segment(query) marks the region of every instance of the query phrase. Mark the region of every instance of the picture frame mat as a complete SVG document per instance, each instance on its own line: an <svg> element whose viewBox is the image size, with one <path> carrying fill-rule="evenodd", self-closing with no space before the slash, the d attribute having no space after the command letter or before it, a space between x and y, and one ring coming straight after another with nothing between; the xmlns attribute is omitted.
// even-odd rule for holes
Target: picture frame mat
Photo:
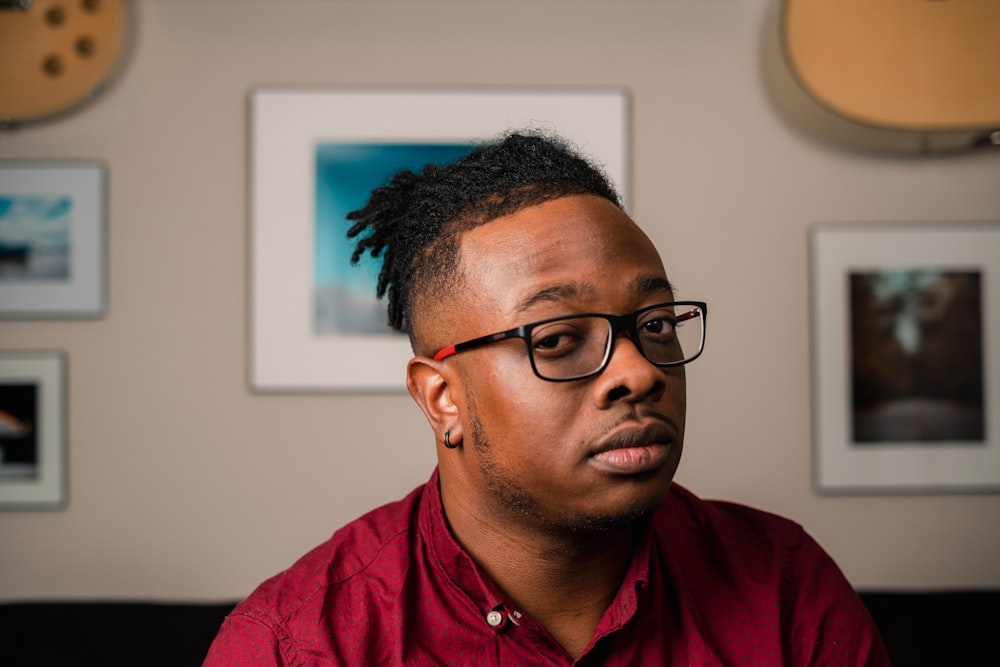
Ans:
<svg viewBox="0 0 1000 667"><path fill-rule="evenodd" d="M987 223L951 224L906 224L888 225L818 225L811 230L813 329L814 481L820 492L950 491L984 491L1000 488L1000 368L997 345L1000 327L1000 226ZM851 413L849 315L847 275L860 271L911 270L915 269L980 270L983 281L982 288L984 359L984 410L986 442L972 444L955 442L925 443L890 443L860 447L851 444L849 417Z"/></svg>
<svg viewBox="0 0 1000 667"><path fill-rule="evenodd" d="M311 154L317 142L372 143L470 143L492 138L508 128L534 127L554 130L600 161L624 197L626 192L628 98L622 89L500 90L438 89L293 89L263 86L251 92L251 274L251 387L257 391L404 391L405 367L412 354L405 336L316 335L311 331L312 311L311 291L313 208L315 193Z"/></svg>

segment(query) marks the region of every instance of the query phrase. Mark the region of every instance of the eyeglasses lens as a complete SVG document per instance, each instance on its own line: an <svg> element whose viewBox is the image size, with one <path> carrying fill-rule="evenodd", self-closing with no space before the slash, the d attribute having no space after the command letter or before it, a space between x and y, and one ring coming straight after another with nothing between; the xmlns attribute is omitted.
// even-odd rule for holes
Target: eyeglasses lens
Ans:
<svg viewBox="0 0 1000 667"><path fill-rule="evenodd" d="M610 324L608 320L598 317L581 317L563 319L538 326L533 329L529 345L536 370L543 378L558 379L572 378L585 375L594 371L602 366L607 350L610 331Z"/></svg>
<svg viewBox="0 0 1000 667"><path fill-rule="evenodd" d="M543 378L557 380L571 379L594 373L602 369L609 354L612 325L608 319L601 317L577 317L562 319L537 326L532 330L529 345L537 373ZM703 318L698 307L685 305L644 311L637 316L638 346L647 359L657 365L679 364L697 355L701 348L703 337Z"/></svg>

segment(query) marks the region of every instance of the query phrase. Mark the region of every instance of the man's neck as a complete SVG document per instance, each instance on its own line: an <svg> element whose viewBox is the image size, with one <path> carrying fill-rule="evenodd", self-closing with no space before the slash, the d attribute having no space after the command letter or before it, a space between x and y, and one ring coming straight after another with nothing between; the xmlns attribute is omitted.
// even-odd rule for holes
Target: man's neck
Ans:
<svg viewBox="0 0 1000 667"><path fill-rule="evenodd" d="M528 615L545 627L570 655L577 658L590 642L600 620L617 593L631 561L638 536L645 528L634 527L591 533L564 531L543 528L526 521L505 521L465 512L458 502L445 509L449 524L457 540L489 577Z"/></svg>

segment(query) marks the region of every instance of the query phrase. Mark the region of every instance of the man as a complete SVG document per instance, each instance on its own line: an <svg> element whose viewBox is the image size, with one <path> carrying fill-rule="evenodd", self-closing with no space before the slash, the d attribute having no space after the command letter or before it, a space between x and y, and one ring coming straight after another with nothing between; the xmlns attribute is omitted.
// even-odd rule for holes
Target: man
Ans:
<svg viewBox="0 0 1000 667"><path fill-rule="evenodd" d="M672 482L681 454L685 421L685 366L703 350L706 304L677 300L657 251L621 208L616 194L597 168L552 137L515 134L477 148L453 165L399 174L356 213L349 235L360 239L353 259L367 252L384 257L377 292L388 295L389 324L409 335L415 355L407 367L407 386L435 433L439 466L428 483L405 497L349 524L288 570L264 583L228 617L211 650L206 665L888 665L886 652L867 612L832 560L795 523L735 504L702 501Z"/></svg>

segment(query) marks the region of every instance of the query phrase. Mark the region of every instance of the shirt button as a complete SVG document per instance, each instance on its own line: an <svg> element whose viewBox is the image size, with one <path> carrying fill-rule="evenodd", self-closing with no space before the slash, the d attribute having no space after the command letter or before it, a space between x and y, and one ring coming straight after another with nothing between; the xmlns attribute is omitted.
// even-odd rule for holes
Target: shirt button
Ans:
<svg viewBox="0 0 1000 667"><path fill-rule="evenodd" d="M490 626L494 627L498 626L502 623L503 619L502 614L498 611L495 610L488 613L486 617L487 622Z"/></svg>

